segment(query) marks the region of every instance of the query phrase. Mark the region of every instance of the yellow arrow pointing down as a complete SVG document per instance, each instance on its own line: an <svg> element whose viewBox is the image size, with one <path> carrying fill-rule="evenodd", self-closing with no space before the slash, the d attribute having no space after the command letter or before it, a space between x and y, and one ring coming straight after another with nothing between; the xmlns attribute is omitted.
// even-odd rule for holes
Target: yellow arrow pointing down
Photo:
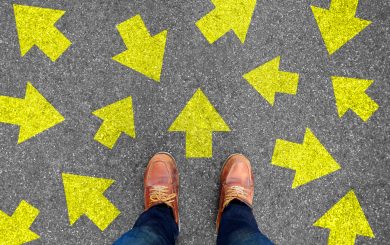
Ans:
<svg viewBox="0 0 390 245"><path fill-rule="evenodd" d="M261 95L273 106L275 99L275 93L283 93L295 95L297 91L299 78L299 74L289 72L279 71L280 59L280 55L262 65L249 72L243 76L256 90Z"/></svg>
<svg viewBox="0 0 390 245"><path fill-rule="evenodd" d="M319 227L330 229L330 234L328 240L328 245L354 245L355 243L356 236L359 235L365 236L373 238L375 237L373 232L367 220L356 196L353 190L351 190L320 218L312 225Z"/></svg>
<svg viewBox="0 0 390 245"><path fill-rule="evenodd" d="M182 111L172 124L168 131L177 131L186 132L186 158L193 158L212 157L212 132L215 131L225 132L230 131L229 127L224 121L202 91L199 88Z"/></svg>
<svg viewBox="0 0 390 245"><path fill-rule="evenodd" d="M292 188L295 188L336 171L340 169L339 165L310 130L308 127L302 144L294 143L278 139L277 138L272 159L272 164L278 166L295 170L295 176L292 184Z"/></svg>
<svg viewBox="0 0 390 245"><path fill-rule="evenodd" d="M83 215L85 215L102 231L106 229L116 218L121 213L103 194L114 182L114 180L84 176L76 175L67 173L63 173L62 176L70 223L72 225Z"/></svg>
<svg viewBox="0 0 390 245"><path fill-rule="evenodd" d="M35 45L38 47L54 62L67 50L71 43L54 25L65 13L65 11L43 8L15 4L13 6L15 15L16 25L20 46L21 56L23 56Z"/></svg>
<svg viewBox="0 0 390 245"><path fill-rule="evenodd" d="M102 119L103 123L95 135L94 139L112 150L116 142L122 133L126 134L133 138L137 137L136 136L134 121L133 109L132 102L132 97L129 97L102 108L93 112L94 115Z"/></svg>
<svg viewBox="0 0 390 245"><path fill-rule="evenodd" d="M140 15L138 15L117 25L117 28L127 48L127 50L113 57L112 59L156 81L159 82L161 74L167 36L167 31L165 30L152 37L148 31Z"/></svg>
<svg viewBox="0 0 390 245"><path fill-rule="evenodd" d="M311 6L312 10L320 31L326 47L330 55L334 53L346 43L353 38L363 30L372 23L369 21L357 18L355 16L358 4L358 0L331 0L331 2L329 10L320 8L319 7Z"/></svg>
<svg viewBox="0 0 390 245"><path fill-rule="evenodd" d="M366 80L354 78L340 77L332 77L332 81L333 85L337 108L339 117L341 117L350 109L354 111L363 121L367 121L372 115L380 106L368 96L365 92L371 85L374 81L372 80Z"/></svg>
<svg viewBox="0 0 390 245"><path fill-rule="evenodd" d="M210 0L215 5L215 9L213 10L195 23L210 44L213 43L224 35L231 30L235 33L241 42L244 43L246 38L247 32L249 28L254 10L256 5L256 0Z"/></svg>
<svg viewBox="0 0 390 245"><path fill-rule="evenodd" d="M27 83L25 99L6 97L8 96L0 96L0 122L19 125L20 127L18 143L21 143L50 128L62 122L64 118L30 83Z"/></svg>
<svg viewBox="0 0 390 245"><path fill-rule="evenodd" d="M38 215L39 215L39 210L34 207L27 202L22 200L15 211L12 216L9 216L5 213L0 210L0 244L13 245L18 245L26 243L40 238L40 236L33 232L29 229Z"/></svg>

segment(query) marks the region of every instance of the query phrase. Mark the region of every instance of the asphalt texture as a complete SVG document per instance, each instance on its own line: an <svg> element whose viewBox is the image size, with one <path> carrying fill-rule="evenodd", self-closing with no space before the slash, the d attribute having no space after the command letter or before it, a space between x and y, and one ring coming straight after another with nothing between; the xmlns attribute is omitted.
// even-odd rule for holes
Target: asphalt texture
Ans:
<svg viewBox="0 0 390 245"><path fill-rule="evenodd" d="M18 126L0 124L0 209L11 214L23 198L41 211L31 229L42 237L30 244L110 244L131 227L143 209L143 174L149 158L157 151L168 151L176 157L180 174L180 200L181 232L177 244L213 244L216 239L215 224L217 209L220 169L225 158L231 153L240 152L246 154L252 162L256 185L253 210L261 231L277 244L326 244L330 231L311 225L350 190L354 190L376 237L357 237L356 244L388 244L390 221L390 85L389 81L390 1L359 1L357 16L374 22L329 58L309 5L329 8L329 0L286 0L258 1L244 46L232 32L210 45L194 23L214 8L210 1L150 1L96 0L92 1L54 0L0 1L0 94L23 98L27 81L31 82L65 118L64 122L18 145ZM103 233L87 218L83 217L70 227L61 176L62 172L113 179L117 181L104 194L122 213ZM56 25L73 44L55 63L35 47L21 58L15 24L12 3L66 10L65 14ZM270 165L276 138L297 142L302 141L306 127L310 128L325 147L341 166L341 170L292 190L293 171ZM202 90L233 131L213 134L213 157L209 159L185 159L185 134L166 131L198 88ZM168 35L160 84L112 60L112 57L127 49L115 26L137 14L141 15L152 35L168 28ZM277 95L275 105L271 106L243 79L242 75L280 54L281 70L300 73L297 95ZM92 111L132 95L137 136L135 140L123 134L112 151L92 139L101 124L101 120L92 115ZM338 117L330 76L354 77L375 80L366 93L381 106L368 121L364 122L350 110L342 119Z"/></svg>

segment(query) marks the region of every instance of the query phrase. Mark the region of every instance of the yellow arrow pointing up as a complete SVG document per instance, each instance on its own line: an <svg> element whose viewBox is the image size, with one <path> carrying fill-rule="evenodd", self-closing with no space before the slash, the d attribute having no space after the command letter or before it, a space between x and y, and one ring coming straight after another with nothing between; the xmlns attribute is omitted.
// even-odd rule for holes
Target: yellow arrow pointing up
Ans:
<svg viewBox="0 0 390 245"><path fill-rule="evenodd" d="M280 56L275 58L256 68L243 76L256 90L261 95L273 106L274 105L275 95L277 93L285 93L295 95L297 91L298 85L299 75L296 73L287 72L279 71L280 60Z"/></svg>
<svg viewBox="0 0 390 245"><path fill-rule="evenodd" d="M54 62L67 50L71 43L54 25L65 13L65 11L36 7L13 4L17 31L20 45L21 55L23 56L35 45L38 47Z"/></svg>
<svg viewBox="0 0 390 245"><path fill-rule="evenodd" d="M328 245L353 245L355 241L357 235L365 236L373 238L375 237L373 232L367 220L356 196L353 190L351 190L320 218L312 225L319 227L330 229L330 234L328 240Z"/></svg>
<svg viewBox="0 0 390 245"><path fill-rule="evenodd" d="M40 238L40 236L33 232L29 229L38 215L40 211L34 207L27 202L22 200L12 216L9 216L5 213L0 210L0 244L14 245L18 245L26 243Z"/></svg>
<svg viewBox="0 0 390 245"><path fill-rule="evenodd" d="M109 148L112 149L118 139L122 133L124 133L134 138L136 137L134 122L133 108L132 103L132 97L129 97L102 108L93 112L93 114L103 120L103 122L101 126L95 135L94 139Z"/></svg>
<svg viewBox="0 0 390 245"><path fill-rule="evenodd" d="M19 144L42 132L62 122L64 118L30 83L27 83L25 99L6 97L8 96L0 96L0 122L19 125L20 127L18 142Z"/></svg>
<svg viewBox="0 0 390 245"><path fill-rule="evenodd" d="M113 57L113 59L121 64L139 72L144 75L158 82L160 81L161 71L162 70L165 47L167 36L167 30L165 30L152 37L148 31L140 15L138 15L117 25L117 28L127 48L127 50Z"/></svg>
<svg viewBox="0 0 390 245"><path fill-rule="evenodd" d="M225 132L230 131L229 127L224 121L202 91L199 88L182 111L169 128L169 132L176 131L186 132L186 158L199 158L206 157L204 158L212 157L212 132L215 131Z"/></svg>
<svg viewBox="0 0 390 245"><path fill-rule="evenodd" d="M380 106L368 96L365 92L368 88L374 81L372 80L366 80L354 78L340 77L332 77L332 80L338 113L339 117L341 117L350 109L354 111L363 121L367 121L372 115Z"/></svg>
<svg viewBox="0 0 390 245"><path fill-rule="evenodd" d="M246 38L247 32L249 28L254 10L256 5L256 0L210 0L215 5L215 9L210 12L195 23L210 44L213 43L224 35L231 30L235 33L241 42L244 43Z"/></svg>
<svg viewBox="0 0 390 245"><path fill-rule="evenodd" d="M372 23L369 21L357 18L355 16L358 4L358 0L331 0L330 8L329 10L320 8L319 7L311 6L312 10L320 31L326 47L330 55L335 52L369 25Z"/></svg>
<svg viewBox="0 0 390 245"><path fill-rule="evenodd" d="M113 184L114 180L108 179L76 175L67 173L63 173L62 176L70 223L72 225L83 215L85 215L102 231L106 229L116 218L121 212L103 195L106 189L107 189Z"/></svg>
<svg viewBox="0 0 390 245"><path fill-rule="evenodd" d="M292 188L298 187L321 177L327 175L340 169L339 165L310 130L307 127L303 142L302 144L290 142L283 140L277 139L276 142L272 159L272 164L278 166L295 170L295 176L292 184Z"/></svg>

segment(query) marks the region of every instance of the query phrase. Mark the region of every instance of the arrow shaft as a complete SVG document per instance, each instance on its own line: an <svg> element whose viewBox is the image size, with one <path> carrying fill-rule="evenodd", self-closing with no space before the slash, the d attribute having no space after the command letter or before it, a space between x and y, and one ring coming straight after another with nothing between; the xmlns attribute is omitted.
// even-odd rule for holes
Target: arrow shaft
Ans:
<svg viewBox="0 0 390 245"><path fill-rule="evenodd" d="M93 138L97 141L111 149L112 149L116 142L120 136L121 135L121 131L116 128L111 122L105 121L101 124L101 126Z"/></svg>
<svg viewBox="0 0 390 245"><path fill-rule="evenodd" d="M199 28L203 34L210 43L214 42L230 31L231 28L229 20L226 20L226 16L227 14L222 12L222 13L216 9L215 9L209 13L201 19L196 23Z"/></svg>
<svg viewBox="0 0 390 245"><path fill-rule="evenodd" d="M277 139L276 142L272 159L272 163L275 165L282 167L293 169L297 168L297 164L302 161L302 151L304 151L304 147L300 144L290 142L283 140Z"/></svg>
<svg viewBox="0 0 390 245"><path fill-rule="evenodd" d="M35 37L35 41L37 46L47 55L48 55L51 60L54 61L58 59L61 55L61 54L67 50L67 49L71 44L71 43L58 29L54 27L50 27L46 32L42 33L42 35Z"/></svg>
<svg viewBox="0 0 390 245"><path fill-rule="evenodd" d="M5 123L20 125L25 121L25 104L24 99L8 97L6 96L0 96L0 122Z"/></svg>
<svg viewBox="0 0 390 245"><path fill-rule="evenodd" d="M118 216L120 212L106 197L101 194L96 195L98 196L93 196L93 199L89 201L91 201L86 208L86 213L85 213L88 217L90 219L102 230L106 229L108 225L112 223L113 220Z"/></svg>
<svg viewBox="0 0 390 245"><path fill-rule="evenodd" d="M351 107L352 110L365 121L367 121L371 116L379 107L379 105L374 101L367 95L367 94L363 93L355 96L351 102L352 102Z"/></svg>
<svg viewBox="0 0 390 245"><path fill-rule="evenodd" d="M186 155L188 158L205 157L211 157L212 155L212 132L206 131L192 131L186 133Z"/></svg>
<svg viewBox="0 0 390 245"><path fill-rule="evenodd" d="M329 10L333 12L338 12L341 14L355 16L358 5L358 0L331 0L330 8Z"/></svg>
<svg viewBox="0 0 390 245"><path fill-rule="evenodd" d="M347 231L341 230L331 230L328 240L328 245L354 245L355 243L356 235L352 233L352 234Z"/></svg>

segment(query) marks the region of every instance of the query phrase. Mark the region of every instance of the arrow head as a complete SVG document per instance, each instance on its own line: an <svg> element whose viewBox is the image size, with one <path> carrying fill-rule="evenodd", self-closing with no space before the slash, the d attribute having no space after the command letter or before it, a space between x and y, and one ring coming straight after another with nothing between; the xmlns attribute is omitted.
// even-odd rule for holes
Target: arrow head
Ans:
<svg viewBox="0 0 390 245"><path fill-rule="evenodd" d="M349 12L343 12L318 8L320 7L311 6L312 11L317 23L326 47L330 56L345 44L352 39L369 25L372 22L354 17L356 9L350 9ZM349 5L352 7L354 5Z"/></svg>
<svg viewBox="0 0 390 245"><path fill-rule="evenodd" d="M328 244L354 244L355 239L357 235L365 236L369 237L374 238L374 234L368 222L357 198L353 190L351 190L320 218L312 225L319 227L330 229L330 234Z"/></svg>
<svg viewBox="0 0 390 245"><path fill-rule="evenodd" d="M19 134L18 143L21 143L50 128L64 121L64 117L39 93L39 91L34 88L31 83L27 82L26 93L24 101L25 106L21 112L26 120L20 123L20 129Z"/></svg>
<svg viewBox="0 0 390 245"><path fill-rule="evenodd" d="M285 93L295 95L298 87L299 75L295 73L279 71L280 60L280 56L275 58L254 69L243 76L267 102L273 106L274 105L275 97L276 93Z"/></svg>
<svg viewBox="0 0 390 245"><path fill-rule="evenodd" d="M63 182L70 223L72 225L83 215L87 216L103 231L111 223L112 223L121 212L102 194L115 182L113 180L93 177L76 175L67 173L62 173Z"/></svg>
<svg viewBox="0 0 390 245"><path fill-rule="evenodd" d="M152 37L149 33L140 15L137 15L130 19L117 25L117 28L127 48L127 50L113 57L114 60L158 82L160 81L167 36L167 31L165 30Z"/></svg>

